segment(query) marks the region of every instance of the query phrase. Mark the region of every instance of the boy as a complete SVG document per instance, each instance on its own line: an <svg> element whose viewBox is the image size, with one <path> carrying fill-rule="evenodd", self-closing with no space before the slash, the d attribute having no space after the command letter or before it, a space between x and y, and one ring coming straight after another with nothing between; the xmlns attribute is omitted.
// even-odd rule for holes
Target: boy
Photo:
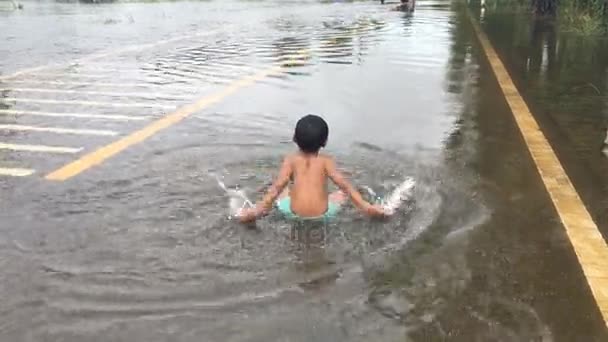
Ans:
<svg viewBox="0 0 608 342"><path fill-rule="evenodd" d="M296 126L293 140L299 148L299 152L288 156L284 160L279 175L260 202L254 208L244 209L239 216L241 222L251 222L268 213L274 201L281 195L281 198L277 204L278 208L287 218L300 219L328 219L336 215L345 199L344 194L348 194L356 207L367 215L380 217L386 215L382 207L377 205L373 205L364 200L359 192L351 185L337 168L334 162L330 157L319 154L319 150L325 146L328 138L328 125L320 116L308 115L300 119ZM330 195L327 192L327 181L328 177L342 190ZM290 191L283 191L290 181L294 181Z"/></svg>
<svg viewBox="0 0 608 342"><path fill-rule="evenodd" d="M395 11L413 12L415 7L415 0L401 0L399 5L392 9Z"/></svg>

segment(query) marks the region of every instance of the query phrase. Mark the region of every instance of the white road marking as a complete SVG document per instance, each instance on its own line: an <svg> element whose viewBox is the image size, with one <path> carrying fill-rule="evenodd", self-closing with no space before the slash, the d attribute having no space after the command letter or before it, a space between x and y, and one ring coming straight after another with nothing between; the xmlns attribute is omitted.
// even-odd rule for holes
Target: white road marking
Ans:
<svg viewBox="0 0 608 342"><path fill-rule="evenodd" d="M202 97L195 102L187 105L182 106L173 112L165 115L161 118L134 132L83 156L78 159L63 166L45 176L47 180L64 181L77 175L97 165L101 164L106 160L134 145L142 143L159 132L172 126L180 122L190 116L221 101L227 97L237 92L242 88L250 86L263 79L269 76L280 72L281 68L276 65L259 73L245 77L233 82L228 86L212 94Z"/></svg>
<svg viewBox="0 0 608 342"><path fill-rule="evenodd" d="M56 72L52 72L36 73L35 76L38 77L45 78L45 77L57 79L58 78L68 78L72 79L76 78L89 79L87 78L96 79L109 79L120 82L121 78L116 76L117 73L94 73L90 72L84 73L73 71L59 70ZM126 71L119 71L118 75L123 75L129 72ZM144 75L147 76L157 76L155 75Z"/></svg>
<svg viewBox="0 0 608 342"><path fill-rule="evenodd" d="M230 28L227 24L220 29L212 30L208 30L201 32L197 32L190 35L184 35L156 41L152 43L138 45L134 45L122 48L97 52L81 58L79 58L68 63L54 63L23 69L8 75L0 76L0 81L10 79L25 74L29 74L34 72L54 68L52 67L58 68L63 66L76 64L90 61L115 55L118 55L131 52L135 52L155 47L166 44L198 37L208 36Z"/></svg>
<svg viewBox="0 0 608 342"><path fill-rule="evenodd" d="M228 60L218 60L211 63L178 63L168 58L159 60L164 62L160 65L152 64L143 64L123 67L112 63L102 62L104 63L97 62L94 64L88 64L81 69L68 71L57 70L56 72L48 72L37 74L35 76L53 76L76 75L90 75L93 77L115 77L115 74L104 72L104 70L110 69L115 73L124 74L145 73L151 76L161 75L167 71L173 71L177 66L182 71L190 71L194 72L198 69L210 67L241 70L247 72L253 72L258 71L265 65L247 63L243 62Z"/></svg>
<svg viewBox="0 0 608 342"><path fill-rule="evenodd" d="M189 78L196 78L197 73L203 75L210 74L220 77L227 72L230 73L238 72L245 73L252 73L259 72L261 66L242 63L232 63L223 61L219 61L212 64L187 64L173 69L170 64L162 66L157 70L152 70L129 68L113 68L116 73L123 75L142 73L148 74L148 76L163 78L169 75L179 74ZM85 69L83 70L77 70L70 71L60 70L41 73L37 73L36 76L41 77L54 78L91 79L116 79L115 74L111 73L103 72L99 69ZM285 56L284 59L291 59L298 54L294 51L293 55Z"/></svg>
<svg viewBox="0 0 608 342"><path fill-rule="evenodd" d="M23 98L4 98L2 99L4 102L11 101L9 102L30 103L57 104L85 105L88 106L123 107L139 107L150 108L175 109L177 105L165 105L154 103L131 103L109 102L90 101L70 100L41 99Z"/></svg>
<svg viewBox="0 0 608 342"><path fill-rule="evenodd" d="M49 127L43 127L22 125L10 124L0 124L0 130L25 131L44 132L64 134L87 135L112 136L116 136L118 133L114 131L104 130L80 129L63 128Z"/></svg>
<svg viewBox="0 0 608 342"><path fill-rule="evenodd" d="M19 80L11 80L10 83L21 84L39 84L54 85L77 86L96 86L100 87L123 88L142 88L161 87L165 88L174 86L171 84L139 83L115 83L95 82L63 81L44 80L36 79L21 79ZM194 90L198 88L180 86L179 88L174 89L179 91Z"/></svg>
<svg viewBox="0 0 608 342"><path fill-rule="evenodd" d="M73 154L82 151L83 149L82 147L78 148L64 147L55 146L35 145L14 144L8 143L4 143L0 142L0 150L24 151L29 152L35 152L58 153Z"/></svg>
<svg viewBox="0 0 608 342"><path fill-rule="evenodd" d="M27 176L31 175L36 171L31 169L15 168L6 168L0 167L0 176L24 177Z"/></svg>
<svg viewBox="0 0 608 342"><path fill-rule="evenodd" d="M0 116L4 115L5 116L11 115L20 116L30 116L53 117L83 118L98 119L106 120L127 121L141 121L145 120L149 118L149 116L132 116L128 115L102 114L74 113L62 113L48 112L30 111L8 110L0 110Z"/></svg>
<svg viewBox="0 0 608 342"><path fill-rule="evenodd" d="M217 82L208 78L214 78L222 81L227 82L223 76L226 72L226 68L223 69L219 66L207 66L203 67L199 67L194 70L168 69L153 76L160 80L166 80L170 77L176 81L184 80L190 82L193 80ZM52 78L57 78L59 77L75 79L89 79L93 80L100 79L107 79L111 77L111 75L90 73L82 74L44 73L46 74L37 74L37 76ZM123 72L128 73L128 70Z"/></svg>
<svg viewBox="0 0 608 342"><path fill-rule="evenodd" d="M194 93L192 96L184 95L176 95L153 93L145 93L138 92L134 93L126 92L103 92L93 91L77 90L55 89L29 88L7 88L5 89L0 89L0 92L6 91L17 92L51 93L74 94L78 94L100 96L130 97L139 97L151 99L163 98L164 99L184 99L188 100L194 98Z"/></svg>

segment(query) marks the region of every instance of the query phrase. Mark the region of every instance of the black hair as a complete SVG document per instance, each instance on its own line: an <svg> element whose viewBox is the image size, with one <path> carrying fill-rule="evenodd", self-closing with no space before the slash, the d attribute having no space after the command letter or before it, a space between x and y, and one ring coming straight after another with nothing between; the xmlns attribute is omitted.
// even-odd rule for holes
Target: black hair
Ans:
<svg viewBox="0 0 608 342"><path fill-rule="evenodd" d="M317 115L306 115L299 120L296 125L293 140L298 146L302 152L309 153L316 153L323 147L325 147L328 137L329 130L326 121Z"/></svg>

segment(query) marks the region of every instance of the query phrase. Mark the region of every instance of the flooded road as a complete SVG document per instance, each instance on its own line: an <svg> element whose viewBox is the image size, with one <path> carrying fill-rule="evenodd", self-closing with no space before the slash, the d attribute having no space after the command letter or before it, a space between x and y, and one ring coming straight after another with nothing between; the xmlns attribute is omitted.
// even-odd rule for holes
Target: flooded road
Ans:
<svg viewBox="0 0 608 342"><path fill-rule="evenodd" d="M0 13L0 72L0 170L6 171L0 182L0 341L607 341L604 324L567 237L492 73L482 55L463 5L445 1L418 1L415 13L395 12L377 2L253 1L203 1L90 5L47 2L25 4L26 11ZM294 149L290 134L297 119L308 112L325 116L330 126L328 150L359 186L369 186L382 195L408 175L418 182L411 207L383 223L361 218L352 207L330 225L324 238L307 243L290 239L290 226L276 214L259 222L257 229L248 229L228 220L228 198L215 179L218 174L228 186L244 188L253 199L276 173L282 155ZM100 148L184 112L183 119L104 160L96 152ZM90 153L86 168L61 182L45 180L45 176ZM594 194L583 191L596 221L601 210ZM509 51L508 39L498 37L497 50ZM574 168L576 186L587 171ZM485 18L490 38L495 38L491 19ZM524 87L524 94L543 88Z"/></svg>
<svg viewBox="0 0 608 342"><path fill-rule="evenodd" d="M505 15L499 12L482 16L488 32L531 107L543 125L565 166L602 230L604 237L608 236L608 172L608 154L600 153L608 131L608 40L602 37L587 37L560 31L556 24L550 21L530 21L529 16L522 14Z"/></svg>

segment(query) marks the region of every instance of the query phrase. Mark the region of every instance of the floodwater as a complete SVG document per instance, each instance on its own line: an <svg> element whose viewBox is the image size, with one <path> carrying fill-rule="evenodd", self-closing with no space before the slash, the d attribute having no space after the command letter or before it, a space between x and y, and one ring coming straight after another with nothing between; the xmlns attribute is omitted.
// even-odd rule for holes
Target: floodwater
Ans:
<svg viewBox="0 0 608 342"><path fill-rule="evenodd" d="M545 128L546 133L584 199L595 220L601 229L605 239L608 235L608 178L608 39L601 37L587 37L565 32L560 33L559 26L549 20L530 20L530 16L524 13L505 15L498 11L493 14L489 13L482 17L485 27L538 119Z"/></svg>
<svg viewBox="0 0 608 342"><path fill-rule="evenodd" d="M482 57L463 4L436 0L418 0L415 13L395 12L375 1L226 1L89 4L25 1L25 11L0 12L1 126L0 144L62 146L61 152L0 150L0 167L36 169L30 177L0 177L0 341L606 341L605 327L562 228L490 70ZM323 115L331 125L327 153L332 153L357 185L385 193L408 176L418 182L410 205L386 222L370 221L349 208L322 233L293 237L290 225L275 214L259 222L254 230L228 220L228 199L215 177L255 198L276 173L282 155L293 150L290 134L297 119L308 112ZM605 75L597 96L586 86L570 87L586 81L573 60L555 53L547 68L561 60L561 72L531 72L537 60L524 64L511 44L530 32L515 31L518 16L508 12L482 18L484 26L506 60L535 107L554 115L551 127L581 138L573 145L564 141L563 153L602 167L602 158L568 152L570 148L591 149L605 119ZM236 92L162 132L66 182L47 182L42 175L144 126L179 107L226 88L248 76L279 64L282 71ZM587 112L593 136L577 131L572 116ZM77 132L15 130L14 125L73 129ZM583 67L589 77L606 65L606 57ZM590 186L584 200L594 200L603 192ZM572 106L554 112L555 97ZM574 91L569 98L547 85ZM577 181L586 171L572 163ZM579 91L589 102L580 102Z"/></svg>

